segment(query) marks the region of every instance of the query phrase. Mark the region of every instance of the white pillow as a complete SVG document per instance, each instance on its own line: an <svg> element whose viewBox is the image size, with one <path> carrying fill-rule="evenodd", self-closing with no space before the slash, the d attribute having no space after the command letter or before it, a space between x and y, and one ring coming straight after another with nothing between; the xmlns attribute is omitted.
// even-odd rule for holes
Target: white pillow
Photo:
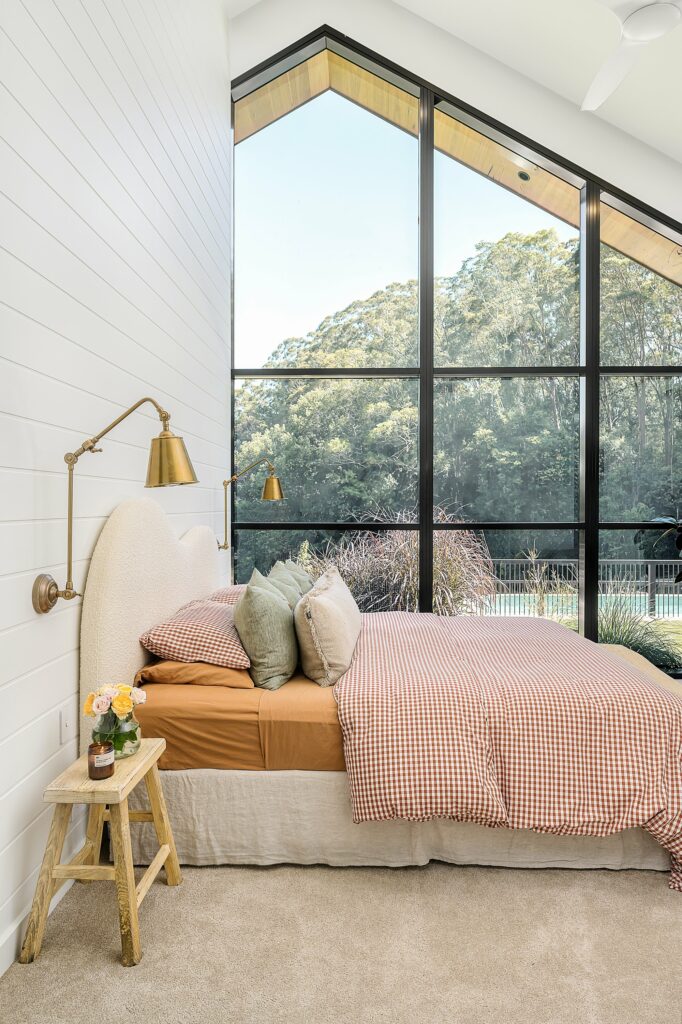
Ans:
<svg viewBox="0 0 682 1024"><path fill-rule="evenodd" d="M350 667L361 626L361 614L351 593L336 568L332 567L321 576L310 591L302 596L293 611L303 673L322 686L332 686Z"/></svg>

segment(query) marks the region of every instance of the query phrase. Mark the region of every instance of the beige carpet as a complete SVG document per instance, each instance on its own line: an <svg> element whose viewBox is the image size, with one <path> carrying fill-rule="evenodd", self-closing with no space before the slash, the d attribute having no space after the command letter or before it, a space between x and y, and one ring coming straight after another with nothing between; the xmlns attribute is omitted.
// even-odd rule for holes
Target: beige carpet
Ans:
<svg viewBox="0 0 682 1024"><path fill-rule="evenodd" d="M175 890L155 882L141 910L143 961L129 970L118 964L118 934L112 887L105 884L75 885L50 919L41 956L34 965L15 965L0 981L0 1020L19 1024L79 1024L89 1022L163 1024L369 1024L635 1024L679 1024L682 1020L682 895L669 891L665 874L644 872L510 870L453 867L436 863L425 868L383 869L305 867L184 869L184 884Z"/></svg>

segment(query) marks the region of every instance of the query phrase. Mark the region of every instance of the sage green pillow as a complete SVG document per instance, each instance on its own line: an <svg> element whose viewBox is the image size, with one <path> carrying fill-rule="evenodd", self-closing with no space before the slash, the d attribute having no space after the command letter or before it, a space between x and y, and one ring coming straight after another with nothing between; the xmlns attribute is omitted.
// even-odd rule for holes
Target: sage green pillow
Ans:
<svg viewBox="0 0 682 1024"><path fill-rule="evenodd" d="M287 559L284 566L294 577L300 585L302 594L307 593L313 586L313 580L305 570L299 565L290 559Z"/></svg>
<svg viewBox="0 0 682 1024"><path fill-rule="evenodd" d="M251 664L249 671L255 685L272 690L278 689L294 674L298 661L298 648L292 610L284 596L255 569L246 590L234 609L234 623L243 646L249 657Z"/></svg>
<svg viewBox="0 0 682 1024"><path fill-rule="evenodd" d="M267 581L279 591L285 598L291 609L293 610L302 595L302 591L298 582L294 576L281 562L277 562L268 575Z"/></svg>

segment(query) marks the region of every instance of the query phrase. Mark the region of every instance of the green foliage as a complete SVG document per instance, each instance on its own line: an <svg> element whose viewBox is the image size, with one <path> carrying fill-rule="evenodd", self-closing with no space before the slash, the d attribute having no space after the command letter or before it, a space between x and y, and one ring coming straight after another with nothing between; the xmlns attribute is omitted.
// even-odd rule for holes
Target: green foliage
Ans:
<svg viewBox="0 0 682 1024"><path fill-rule="evenodd" d="M599 643L622 645L642 655L653 664L665 671L673 671L682 667L682 646L671 636L662 622L649 619L633 611L626 595L609 599L599 611Z"/></svg>
<svg viewBox="0 0 682 1024"><path fill-rule="evenodd" d="M235 396L235 463L239 468L266 452L274 457L287 499L277 506L259 501L262 480L254 473L236 486L237 515L240 520L341 521L360 519L377 505L393 516L418 502L418 382L392 379L354 380L275 379L243 382ZM434 397L434 499L439 506L482 521L571 521L578 518L579 414L578 381L565 377L505 379L437 381ZM505 365L552 366L578 363L578 255L575 241L562 242L552 229L526 235L511 232L495 242L482 242L454 276L436 281L435 340L438 365ZM679 378L604 376L602 384L601 519L634 520L677 514L682 472L675 434L682 417L682 389ZM416 366L418 354L418 298L416 281L392 285L331 315L306 337L287 339L273 352L269 367ZM682 363L682 289L608 248L602 247L602 350L604 363ZM631 533L602 533L603 557L676 557L670 538L648 551L656 536L642 537L640 550L633 548ZM278 556L284 540L269 534L241 535L237 572L249 571L256 553L266 565ZM522 534L487 538L493 557L507 554L503 546L527 547L529 539Z"/></svg>
<svg viewBox="0 0 682 1024"><path fill-rule="evenodd" d="M357 300L344 309L326 318L315 331L303 338L290 338L280 344L265 365L271 367L285 366L312 367L347 367L418 366L418 290L416 281L409 281L403 284L394 283L364 300Z"/></svg>
<svg viewBox="0 0 682 1024"><path fill-rule="evenodd" d="M263 505L260 500L261 480L254 474L236 485L239 517L298 520L348 520L364 513L374 503L394 512L417 501L418 471L418 382L399 380L304 380L292 379L248 382L236 392L237 466L254 460L263 452L271 453L280 473L286 500L280 505Z"/></svg>
<svg viewBox="0 0 682 1024"><path fill-rule="evenodd" d="M475 256L465 261L459 272L451 278L438 281L436 352L436 365L504 366L575 365L579 360L579 306L577 244L560 242L554 230L548 229L529 235L510 233L496 241L477 244Z"/></svg>
<svg viewBox="0 0 682 1024"><path fill-rule="evenodd" d="M132 713L122 720L111 709L98 718L99 729L93 729L91 742L98 743L112 742L116 752L121 752L126 744L137 737L138 723L133 721L134 717Z"/></svg>

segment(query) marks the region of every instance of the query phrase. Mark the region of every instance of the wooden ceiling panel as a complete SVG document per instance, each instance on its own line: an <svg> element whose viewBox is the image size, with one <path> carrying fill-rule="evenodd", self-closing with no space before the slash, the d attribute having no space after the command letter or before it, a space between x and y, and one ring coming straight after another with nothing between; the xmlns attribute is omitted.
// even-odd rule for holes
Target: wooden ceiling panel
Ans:
<svg viewBox="0 0 682 1024"><path fill-rule="evenodd" d="M329 50L324 50L235 103L234 128L236 145L327 90L331 90L415 137L418 133L418 102L416 97ZM507 189L577 229L580 215L579 193L578 189L541 167L519 157L510 150L440 110L436 110L434 122L435 145L437 150ZM601 236L604 243L682 287L682 246L606 204L602 204Z"/></svg>
<svg viewBox="0 0 682 1024"><path fill-rule="evenodd" d="M234 139L235 145L243 141L252 135L326 91L330 88L328 56L329 51L324 50L235 103L234 114Z"/></svg>
<svg viewBox="0 0 682 1024"><path fill-rule="evenodd" d="M682 287L682 245L662 235L603 202L601 206L601 238L604 243L672 282Z"/></svg>
<svg viewBox="0 0 682 1024"><path fill-rule="evenodd" d="M419 103L416 97L328 50L330 88L335 92L412 135L417 137L419 118Z"/></svg>
<svg viewBox="0 0 682 1024"><path fill-rule="evenodd" d="M580 216L580 194L576 188L542 168L519 157L511 151L443 112L436 109L434 123L434 141L436 149L536 205L574 227L578 228Z"/></svg>

